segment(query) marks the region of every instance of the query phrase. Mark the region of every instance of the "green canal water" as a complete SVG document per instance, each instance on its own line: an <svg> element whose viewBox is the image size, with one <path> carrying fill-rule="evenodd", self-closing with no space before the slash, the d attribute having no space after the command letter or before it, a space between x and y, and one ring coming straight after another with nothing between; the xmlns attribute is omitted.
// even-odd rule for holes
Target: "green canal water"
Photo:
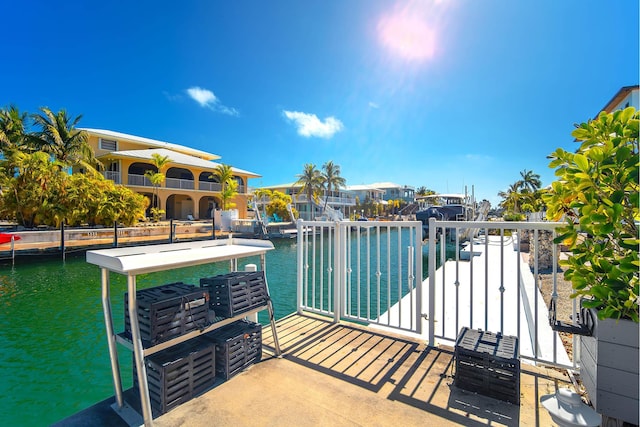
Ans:
<svg viewBox="0 0 640 427"><path fill-rule="evenodd" d="M86 263L84 253L68 256L65 262L58 258L19 258L13 267L9 261L0 261L0 426L47 426L113 395L113 389L101 302L100 270L97 266ZM296 310L296 240L275 240L276 249L267 253L267 275L276 318L281 318ZM212 264L137 276L138 290L179 281L197 285L200 278L226 273L228 269L228 262ZM124 330L124 293L127 289L125 276L111 274L111 299L116 332ZM123 385L126 389L132 386L131 352L118 345ZM259 257L243 259L240 268L249 263L259 264ZM260 313L261 324L268 324L266 313ZM427 271L427 260L424 256L424 270Z"/></svg>
<svg viewBox="0 0 640 427"><path fill-rule="evenodd" d="M100 269L96 266L86 263L84 253L67 257L65 262L57 258L18 258L15 267L5 261L0 267L0 426L47 426L113 395L113 389L101 301ZM267 253L267 273L276 316L280 318L295 311L296 297L296 241L275 241L276 250ZM139 289L180 281L198 285L200 277L207 277L228 272L228 262L136 276ZM118 332L124 330L124 296L126 281L124 276L111 274L111 298L115 327ZM119 345L119 354L124 388L131 388L131 353ZM241 268L248 263L259 264L259 257L253 257L240 261ZM266 315L259 320L264 324L268 323Z"/></svg>

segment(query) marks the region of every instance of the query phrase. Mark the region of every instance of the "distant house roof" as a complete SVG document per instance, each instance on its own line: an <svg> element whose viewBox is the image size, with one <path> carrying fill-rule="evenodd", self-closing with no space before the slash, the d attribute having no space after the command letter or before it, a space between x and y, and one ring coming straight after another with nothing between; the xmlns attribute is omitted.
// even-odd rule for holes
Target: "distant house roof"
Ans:
<svg viewBox="0 0 640 427"><path fill-rule="evenodd" d="M629 93L633 92L635 90L637 91L640 87L640 85L633 85L631 86L626 86L621 88L613 97L598 113L598 115L601 111L605 111L610 114L622 101L623 99L627 97Z"/></svg>
<svg viewBox="0 0 640 427"><path fill-rule="evenodd" d="M352 185L346 186L346 189L350 191L370 191L385 192L385 190L374 185L370 184L362 184L358 185Z"/></svg>
<svg viewBox="0 0 640 427"><path fill-rule="evenodd" d="M152 149L117 151L100 156L100 158L121 158L138 159L148 161L152 161L153 154L157 154L161 156L166 156L170 159L170 163L180 165L191 167L198 167L208 169L214 169L221 164L197 157L162 148L154 148ZM232 167L232 171L237 174L244 175L254 178L262 176L255 173Z"/></svg>
<svg viewBox="0 0 640 427"><path fill-rule="evenodd" d="M405 185L399 185L395 183L389 182L379 182L381 183L376 183L368 184L372 187L381 189L394 188L401 188L414 189L414 187Z"/></svg>
<svg viewBox="0 0 640 427"><path fill-rule="evenodd" d="M163 148L184 153L193 156L199 157L209 161L222 158L218 155L217 155L194 149L184 146L176 144L123 133L109 130L86 128L77 128L101 137L110 138L118 140L126 140L146 145L153 148Z"/></svg>
<svg viewBox="0 0 640 427"><path fill-rule="evenodd" d="M290 188L297 188L302 186L302 184L298 184L297 182L293 182L289 183L286 183L274 185L259 187L262 189L271 189Z"/></svg>

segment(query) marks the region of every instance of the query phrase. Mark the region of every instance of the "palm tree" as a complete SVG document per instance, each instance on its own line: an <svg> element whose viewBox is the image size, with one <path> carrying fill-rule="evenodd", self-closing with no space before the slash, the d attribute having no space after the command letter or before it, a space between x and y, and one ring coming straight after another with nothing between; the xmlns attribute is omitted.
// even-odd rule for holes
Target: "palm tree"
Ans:
<svg viewBox="0 0 640 427"><path fill-rule="evenodd" d="M10 106L9 108L0 110L0 152L7 158L14 152L17 150L23 150L26 145L25 124L27 117L27 113L20 113L16 106Z"/></svg>
<svg viewBox="0 0 640 427"><path fill-rule="evenodd" d="M503 200L500 204L504 209L513 211L515 213L519 213L519 202L522 196L519 190L521 185L519 180L517 183L511 184L509 188L506 192L502 191L498 193L498 196L503 198Z"/></svg>
<svg viewBox="0 0 640 427"><path fill-rule="evenodd" d="M223 211L227 209L227 204L229 200L237 195L237 182L234 179L233 170L231 166L224 164L219 164L215 169L213 173L209 178L216 178L221 185L221 189L222 207ZM228 187L233 186L232 182L236 182L236 186L231 187L232 191L228 191Z"/></svg>
<svg viewBox="0 0 640 427"><path fill-rule="evenodd" d="M540 175L532 172L534 171L529 171L525 170L519 173L523 179L518 182L519 189L525 190L529 190L530 192L534 192L541 188Z"/></svg>
<svg viewBox="0 0 640 427"><path fill-rule="evenodd" d="M164 182L165 178L163 171L166 165L172 161L168 155L163 156L157 153L154 153L150 156L152 157L151 161L156 168L156 170L149 170L145 171L144 175L148 178L154 188L154 199L153 208L158 209L159 207L159 189L160 185Z"/></svg>
<svg viewBox="0 0 640 427"><path fill-rule="evenodd" d="M36 134L36 144L40 150L52 154L55 159L68 166L80 166L86 169L102 168L102 164L96 159L93 151L88 142L88 135L85 131L76 129L75 127L83 116L81 115L72 120L63 109L54 114L51 110L46 107L41 107L41 114L36 114L32 116L35 124L41 127L41 131Z"/></svg>
<svg viewBox="0 0 640 427"><path fill-rule="evenodd" d="M340 176L340 166L333 163L333 161L327 161L322 167L323 172L321 173L322 183L326 189L325 201L324 208L325 210L328 203L328 199L331 193L332 189L338 189L345 186L346 182L344 178Z"/></svg>
<svg viewBox="0 0 640 427"><path fill-rule="evenodd" d="M298 179L295 185L301 185L300 192L307 194L310 220L312 216L312 202L313 196L319 192L322 188L322 184L323 180L320 172L314 164L309 163L304 165L303 173L297 175Z"/></svg>

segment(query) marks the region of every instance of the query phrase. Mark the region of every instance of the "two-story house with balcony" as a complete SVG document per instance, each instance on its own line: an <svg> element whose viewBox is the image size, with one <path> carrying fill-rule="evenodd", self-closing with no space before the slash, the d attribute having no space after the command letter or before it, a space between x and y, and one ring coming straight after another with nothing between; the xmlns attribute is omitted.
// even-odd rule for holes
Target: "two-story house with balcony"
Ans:
<svg viewBox="0 0 640 427"><path fill-rule="evenodd" d="M365 203L363 202L370 201L376 203L380 203L384 202L384 198L386 191L373 185L361 184L359 185L349 185L345 189L353 193L360 203Z"/></svg>
<svg viewBox="0 0 640 427"><path fill-rule="evenodd" d="M413 203L415 200L415 187L405 185L403 186L390 182L381 182L379 183L373 183L368 186L375 188L385 191L384 192L383 200L387 201L392 200L402 200L408 203Z"/></svg>
<svg viewBox="0 0 640 427"><path fill-rule="evenodd" d="M108 130L82 128L89 136L88 141L96 156L105 166L103 173L106 178L123 185L153 200L154 187L145 175L146 171L158 172L153 163L153 153L171 159L164 169L165 181L158 189L159 207L165 210L167 219L187 219L191 217L198 219L211 218L213 210L221 207L221 185L213 175L214 170L220 164L215 162L220 156L180 145L122 133ZM234 178L238 184L238 194L232 201L238 211L239 218L246 218L248 199L248 180L261 176L252 172L232 167Z"/></svg>

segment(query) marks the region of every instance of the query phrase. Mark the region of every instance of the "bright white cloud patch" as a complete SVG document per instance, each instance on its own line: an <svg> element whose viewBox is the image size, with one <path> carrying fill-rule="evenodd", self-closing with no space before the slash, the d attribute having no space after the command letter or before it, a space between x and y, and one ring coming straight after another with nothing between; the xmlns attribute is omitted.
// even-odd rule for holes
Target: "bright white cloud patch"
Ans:
<svg viewBox="0 0 640 427"><path fill-rule="evenodd" d="M212 91L198 87L194 87L187 89L188 95L197 102L203 107L211 106L217 102L217 99L215 95Z"/></svg>
<svg viewBox="0 0 640 427"><path fill-rule="evenodd" d="M214 111L229 115L236 116L240 114L237 109L223 105L212 91L198 87L191 87L186 91L189 96L198 103L201 107L208 108Z"/></svg>
<svg viewBox="0 0 640 427"><path fill-rule="evenodd" d="M342 122L334 117L331 116L326 118L322 121L314 114L302 113L304 112L288 111L284 110L283 113L287 119L296 124L298 134L305 137L318 137L328 139L332 137L336 133L342 130L344 126Z"/></svg>
<svg viewBox="0 0 640 427"><path fill-rule="evenodd" d="M374 109L378 109L379 108L379 104L370 101L368 104L369 107Z"/></svg>

